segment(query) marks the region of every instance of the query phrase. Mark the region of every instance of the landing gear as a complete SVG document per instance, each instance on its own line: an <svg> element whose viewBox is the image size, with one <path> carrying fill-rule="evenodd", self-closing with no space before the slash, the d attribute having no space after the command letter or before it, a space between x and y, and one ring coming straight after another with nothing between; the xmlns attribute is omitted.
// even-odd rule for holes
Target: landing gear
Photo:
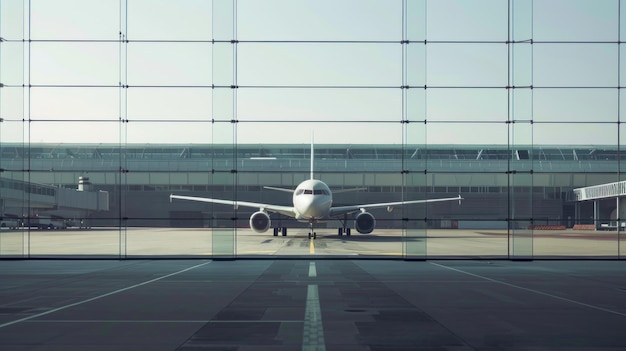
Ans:
<svg viewBox="0 0 626 351"><path fill-rule="evenodd" d="M310 230L308 234L308 238L311 239L311 238L316 239L316 232L314 230L313 222L310 222Z"/></svg>
<svg viewBox="0 0 626 351"><path fill-rule="evenodd" d="M278 236L278 233L281 232L283 237L287 235L287 229L286 227L282 227L280 228L277 227L273 228L273 236Z"/></svg>
<svg viewBox="0 0 626 351"><path fill-rule="evenodd" d="M347 214L345 214L343 220L340 220L342 227L338 228L338 236L342 236L345 232L346 236L350 236L351 234L351 228L347 227L347 225L346 224L348 219Z"/></svg>
<svg viewBox="0 0 626 351"><path fill-rule="evenodd" d="M338 229L338 236L342 236L345 232L346 236L350 236L351 234L351 228L347 227L341 227L339 228Z"/></svg>

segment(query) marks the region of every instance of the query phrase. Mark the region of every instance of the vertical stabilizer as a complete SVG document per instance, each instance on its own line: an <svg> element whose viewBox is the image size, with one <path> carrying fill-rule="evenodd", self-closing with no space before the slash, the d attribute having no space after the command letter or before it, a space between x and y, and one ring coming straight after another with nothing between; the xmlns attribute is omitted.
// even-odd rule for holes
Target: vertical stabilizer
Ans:
<svg viewBox="0 0 626 351"><path fill-rule="evenodd" d="M311 144L310 157L310 179L314 179L314 131L312 134Z"/></svg>

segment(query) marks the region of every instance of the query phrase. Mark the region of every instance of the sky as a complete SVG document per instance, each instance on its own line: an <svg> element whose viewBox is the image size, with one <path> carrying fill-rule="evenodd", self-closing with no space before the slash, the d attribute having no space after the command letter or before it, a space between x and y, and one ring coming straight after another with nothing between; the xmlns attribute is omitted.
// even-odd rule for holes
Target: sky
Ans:
<svg viewBox="0 0 626 351"><path fill-rule="evenodd" d="M617 144L621 74L617 41L626 34L626 25L618 26L619 0L517 0L512 3L510 29L508 2L500 0L236 0L43 0L0 2L0 75L0 119L0 142L128 143L308 143L313 132L318 143L360 144L364 143L455 144ZM514 40L527 42L506 47L509 29ZM510 79L519 89L504 89ZM504 123L510 114L517 123ZM130 42L119 44L120 34Z"/></svg>

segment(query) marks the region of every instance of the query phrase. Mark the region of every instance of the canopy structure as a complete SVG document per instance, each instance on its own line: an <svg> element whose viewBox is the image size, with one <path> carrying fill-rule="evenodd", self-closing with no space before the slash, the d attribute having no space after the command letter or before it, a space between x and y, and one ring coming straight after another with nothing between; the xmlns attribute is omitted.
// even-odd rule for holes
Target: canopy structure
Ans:
<svg viewBox="0 0 626 351"><path fill-rule="evenodd" d="M624 214L622 213L626 207L621 203L623 197L626 197L626 181L609 183L574 189L574 194L576 201L580 202L593 200L594 208L594 217L593 219L596 229L623 229L626 223L623 222ZM603 209L599 201L604 199L615 199L615 203L614 207L609 205L608 209ZM580 210L577 205L577 212Z"/></svg>

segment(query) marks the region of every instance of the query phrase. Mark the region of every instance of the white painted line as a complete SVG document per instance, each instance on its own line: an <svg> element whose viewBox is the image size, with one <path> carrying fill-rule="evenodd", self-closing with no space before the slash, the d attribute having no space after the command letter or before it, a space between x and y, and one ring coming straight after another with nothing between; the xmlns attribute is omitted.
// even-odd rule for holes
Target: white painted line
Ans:
<svg viewBox="0 0 626 351"><path fill-rule="evenodd" d="M315 262L310 262L309 267L309 274L308 272L309 277L314 278L312 277L317 277L316 267Z"/></svg>
<svg viewBox="0 0 626 351"><path fill-rule="evenodd" d="M70 304L50 310L13 321L2 324L0 324L0 328L2 328L37 318L50 314L73 307L97 300L106 297L122 292L126 291L145 285L167 278L173 276L183 273L188 271L211 263L211 261L203 263L157 278L114 291L78 302Z"/></svg>
<svg viewBox="0 0 626 351"><path fill-rule="evenodd" d="M325 345L321 311L318 292L318 285L312 284L308 285L306 306L305 311L305 317L303 335L303 340L302 351L325 351Z"/></svg>
<svg viewBox="0 0 626 351"><path fill-rule="evenodd" d="M25 321L25 323L35 324L36 323L55 323L53 324L62 323L68 323L66 324L75 323L123 323L127 324L136 323L153 323L157 324L162 323L194 323L205 324L211 321L207 320L117 320L113 319L109 320L105 319L101 320L58 320L47 319L43 320L33 320Z"/></svg>
<svg viewBox="0 0 626 351"><path fill-rule="evenodd" d="M623 313L616 311L593 305L566 298L543 292L538 290L532 289L486 277L454 268L432 262L428 262L431 264L436 266L454 271L499 284L518 289L530 292L549 297L574 304L601 311L621 316L626 317L626 313Z"/></svg>
<svg viewBox="0 0 626 351"><path fill-rule="evenodd" d="M203 324L212 323L210 324L229 323L233 324L242 323L248 323L252 322L257 323L303 323L303 320L119 320L113 319L91 320L59 320L45 319L43 320L35 320L25 321L25 323L35 324L36 323L76 323L124 323L128 324L137 323L153 323L157 324L162 323L196 323Z"/></svg>

